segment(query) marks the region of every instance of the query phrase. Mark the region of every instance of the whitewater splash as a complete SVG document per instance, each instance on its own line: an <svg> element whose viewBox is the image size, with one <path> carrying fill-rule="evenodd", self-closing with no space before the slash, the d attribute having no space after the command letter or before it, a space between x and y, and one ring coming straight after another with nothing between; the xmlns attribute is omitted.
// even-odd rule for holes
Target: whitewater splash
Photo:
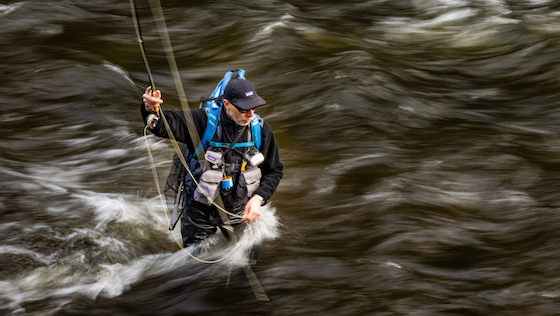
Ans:
<svg viewBox="0 0 560 316"><path fill-rule="evenodd" d="M54 244L54 252L45 254L46 249L34 249L34 244L25 247L7 246L0 247L0 255L19 258L15 261L31 261L29 269L11 276L0 282L0 304L13 313L24 313L26 303L50 301L46 310L51 310L67 303L76 295L83 295L93 300L99 296L116 297L129 289L134 284L145 279L171 273L177 269L192 269L205 265L192 258L189 254L193 249L181 249L173 242L181 240L179 231L168 232L167 219L158 198L147 199L131 195L80 191L71 195L71 202L74 206L65 210L81 214L86 221L79 227L71 227L65 231L59 228L60 223L46 223L32 227L34 231L41 230L43 238ZM228 271L249 264L251 248L279 236L279 223L273 206L265 206L261 217L252 223L236 244L230 245L219 232L201 244L195 255L205 260L221 260L216 265L207 265L209 269L195 269L201 274ZM13 229L21 224L15 223L1 225L4 230ZM194 272L190 277L196 279L198 275ZM218 277L227 278L227 274ZM60 210L55 213L61 215Z"/></svg>

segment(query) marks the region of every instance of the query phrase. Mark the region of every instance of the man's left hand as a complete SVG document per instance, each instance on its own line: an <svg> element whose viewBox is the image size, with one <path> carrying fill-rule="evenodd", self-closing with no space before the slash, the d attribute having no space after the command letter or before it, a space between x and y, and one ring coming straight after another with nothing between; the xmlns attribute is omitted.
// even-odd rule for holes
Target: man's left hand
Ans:
<svg viewBox="0 0 560 316"><path fill-rule="evenodd" d="M252 221L256 219L257 217L261 215L261 201L258 197L254 196L247 202L245 206L245 210L242 218L241 221L245 221L247 220Z"/></svg>

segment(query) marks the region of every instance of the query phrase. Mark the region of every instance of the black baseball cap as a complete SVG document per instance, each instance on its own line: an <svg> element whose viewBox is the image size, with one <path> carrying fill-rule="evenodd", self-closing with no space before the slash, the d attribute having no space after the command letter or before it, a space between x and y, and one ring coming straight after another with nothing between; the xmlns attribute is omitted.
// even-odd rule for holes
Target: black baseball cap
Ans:
<svg viewBox="0 0 560 316"><path fill-rule="evenodd" d="M263 98L258 95L254 85L248 80L244 79L234 79L229 82L224 91L224 93L221 99L226 99L242 109L247 110L257 107L257 106L265 104L266 102Z"/></svg>

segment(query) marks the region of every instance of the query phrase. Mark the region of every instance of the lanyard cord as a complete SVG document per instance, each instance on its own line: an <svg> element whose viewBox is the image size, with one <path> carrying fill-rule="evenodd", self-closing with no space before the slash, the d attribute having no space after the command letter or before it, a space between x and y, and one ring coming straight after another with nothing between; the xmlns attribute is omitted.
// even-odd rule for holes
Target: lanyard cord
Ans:
<svg viewBox="0 0 560 316"><path fill-rule="evenodd" d="M190 111L173 52L160 2L157 0L148 0L155 19L156 23L173 76L176 88L186 121L189 135L193 144L200 144L200 139ZM257 300L265 302L271 302L270 301L251 267L248 265L244 270L253 291ZM236 217L241 216L226 211L219 193L215 202L212 203L222 212L218 212L226 229L232 232L230 235L232 242L237 243L238 239L229 221L228 215ZM134 0L130 0L132 14L140 47L146 68L148 72L153 91L155 91L153 80L145 52L136 11ZM194 176L188 166L166 119L162 112L162 118L172 144L179 157L189 174L198 186ZM147 147L152 165L152 170L162 205L167 209L158 181L157 173L153 159L148 147L146 131L148 127L144 127L144 133ZM197 258L185 250L175 237L177 243L188 255L197 260L204 263L216 263L225 259L226 257L213 261L207 261ZM204 153L202 150L197 157L200 163L209 164L204 158ZM252 226L247 223L251 231ZM167 218L169 215L165 212Z"/></svg>
<svg viewBox="0 0 560 316"><path fill-rule="evenodd" d="M243 155L242 151L241 153L237 148L234 148L234 146L239 140L243 134L246 128L247 130L248 126L245 126L239 130L238 134L234 141L231 140L232 138L227 131L228 130L222 127L222 130L228 140L231 144L224 152L223 155L224 158L228 152L232 150L236 152L241 155Z"/></svg>
<svg viewBox="0 0 560 316"><path fill-rule="evenodd" d="M223 131L228 139L231 143L223 153L222 155L225 159L227 153L228 153L233 150L239 153L234 147L242 136L244 132L247 127L245 126L239 131L235 139L232 142L230 136L227 132L227 131L223 129Z"/></svg>

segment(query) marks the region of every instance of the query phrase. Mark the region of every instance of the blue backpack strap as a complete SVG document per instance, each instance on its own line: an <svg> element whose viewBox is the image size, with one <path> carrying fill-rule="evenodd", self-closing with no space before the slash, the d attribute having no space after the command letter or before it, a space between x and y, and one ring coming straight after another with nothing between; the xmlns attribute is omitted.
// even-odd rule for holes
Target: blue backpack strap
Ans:
<svg viewBox="0 0 560 316"><path fill-rule="evenodd" d="M237 143L233 145L233 148L244 147L249 147L253 146L260 150L261 146L261 130L263 122L261 117L255 113L250 123L251 127L251 132L252 142L247 142ZM232 145L228 143L224 143L209 141L209 146L220 148L228 148Z"/></svg>
<svg viewBox="0 0 560 316"><path fill-rule="evenodd" d="M208 144L213 138L217 128L219 116L222 107L217 107L209 110L207 114L208 118L206 128L200 142L197 147L195 152L195 156L196 156L208 147Z"/></svg>
<svg viewBox="0 0 560 316"><path fill-rule="evenodd" d="M219 148L229 148L231 145L231 143L224 143L211 141L207 144L209 144L209 146ZM239 143L235 143L232 148L247 147L251 147L256 145L254 141L252 142L247 142Z"/></svg>
<svg viewBox="0 0 560 316"><path fill-rule="evenodd" d="M219 103L212 99L220 97L224 92L225 88L229 82L232 78L234 72L237 71L237 79L245 79L244 74L245 76L245 71L242 69L232 69L225 73L223 77L209 97L210 100L205 103L204 109L212 109L216 107L219 107Z"/></svg>
<svg viewBox="0 0 560 316"><path fill-rule="evenodd" d="M261 130L263 122L259 115L255 114L251 120L251 132L252 142L247 142L235 143L232 148L245 147L251 147L253 146L260 150L261 146ZM207 145L218 148L228 148L232 145L229 143L225 143L217 142L210 140ZM212 139L215 132L215 127L212 136ZM208 132L208 127L207 130ZM206 136L206 131L205 134Z"/></svg>
<svg viewBox="0 0 560 316"><path fill-rule="evenodd" d="M255 146L259 151L261 147L261 119L259 115L255 114L251 120L251 130L253 142L255 143Z"/></svg>
<svg viewBox="0 0 560 316"><path fill-rule="evenodd" d="M250 124L251 126L251 132L252 142L247 142L237 143L233 145L233 148L244 147L249 147L253 146L260 150L261 146L261 130L263 122L262 118L256 113L251 120ZM228 148L232 145L229 143L224 143L209 141L209 146L220 148Z"/></svg>
<svg viewBox="0 0 560 316"><path fill-rule="evenodd" d="M245 71L242 69L238 69L237 79L245 79L244 74L245 76ZM230 70L233 71L235 70Z"/></svg>
<svg viewBox="0 0 560 316"><path fill-rule="evenodd" d="M219 97L220 96L224 93L225 88L231 79L233 75L233 72L237 70L232 69L225 73L223 77L214 90L210 96L210 99Z"/></svg>

